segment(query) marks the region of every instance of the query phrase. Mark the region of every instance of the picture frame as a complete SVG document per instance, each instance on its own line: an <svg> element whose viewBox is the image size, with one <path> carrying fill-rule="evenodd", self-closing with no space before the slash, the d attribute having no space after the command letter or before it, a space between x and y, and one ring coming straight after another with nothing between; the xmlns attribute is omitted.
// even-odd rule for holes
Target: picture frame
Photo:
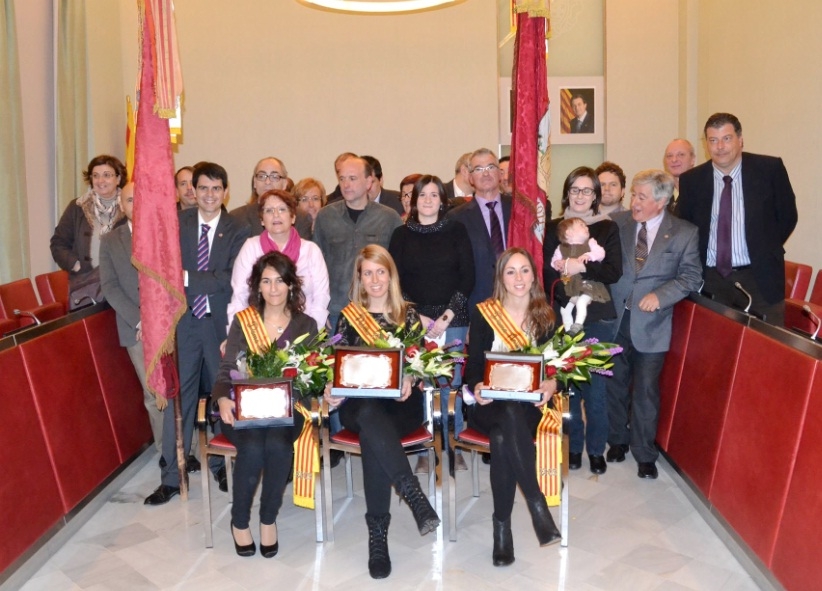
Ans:
<svg viewBox="0 0 822 591"><path fill-rule="evenodd" d="M548 81L550 102L549 109L551 124L550 143L555 144L604 144L605 117L604 106L604 79L601 75L589 77L549 77ZM579 129L575 124L576 116L574 105L580 101L584 104L586 116L580 123Z"/></svg>
<svg viewBox="0 0 822 591"><path fill-rule="evenodd" d="M293 407L293 387L292 380L288 378L250 378L243 380L234 380L232 383L234 391L235 409L235 416L234 429L280 426L290 426L294 424Z"/></svg>
<svg viewBox="0 0 822 591"><path fill-rule="evenodd" d="M498 400L508 400L528 402L538 402L543 395L536 391L541 383L544 372L544 357L540 354L533 354L494 352L485 352L484 382L485 386L481 394L483 398Z"/></svg>
<svg viewBox="0 0 822 591"><path fill-rule="evenodd" d="M391 398L396 399L401 397L404 348L379 348L344 346L337 346L335 350L334 376L331 391L332 396L341 397Z"/></svg>

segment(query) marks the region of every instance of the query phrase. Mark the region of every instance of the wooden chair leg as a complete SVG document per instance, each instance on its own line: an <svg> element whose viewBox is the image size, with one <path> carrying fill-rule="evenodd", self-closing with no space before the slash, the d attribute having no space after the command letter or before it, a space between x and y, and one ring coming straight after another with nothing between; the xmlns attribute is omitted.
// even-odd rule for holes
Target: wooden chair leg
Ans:
<svg viewBox="0 0 822 591"><path fill-rule="evenodd" d="M479 459L480 455L477 451L473 450L471 451L472 473L472 493L473 497L480 497L479 486Z"/></svg>
<svg viewBox="0 0 822 591"><path fill-rule="evenodd" d="M213 539L212 518L210 489L210 472L208 469L208 455L206 449L205 436L201 433L200 446L201 475L203 516L203 522L205 538L205 548L213 548Z"/></svg>
<svg viewBox="0 0 822 591"><path fill-rule="evenodd" d="M351 454L346 451L344 455L345 463L346 486L347 494L347 498L352 500L353 496L353 474L351 458Z"/></svg>

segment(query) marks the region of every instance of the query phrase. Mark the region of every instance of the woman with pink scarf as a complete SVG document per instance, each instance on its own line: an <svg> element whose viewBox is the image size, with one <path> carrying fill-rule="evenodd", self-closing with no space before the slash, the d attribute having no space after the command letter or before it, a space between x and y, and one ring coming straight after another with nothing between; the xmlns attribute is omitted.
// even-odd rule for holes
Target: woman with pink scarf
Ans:
<svg viewBox="0 0 822 591"><path fill-rule="evenodd" d="M248 306L249 290L248 280L254 263L262 256L270 252L281 252L290 258L296 265L298 275L302 282L302 289L306 298L305 313L316 321L319 327L325 326L327 320L330 297L327 267L319 247L311 241L301 239L293 225L296 219L297 203L292 194L275 188L264 193L258 199L259 214L264 231L258 236L249 238L241 249L234 263L231 282L233 291L232 299L228 307L228 320L229 326L235 314Z"/></svg>

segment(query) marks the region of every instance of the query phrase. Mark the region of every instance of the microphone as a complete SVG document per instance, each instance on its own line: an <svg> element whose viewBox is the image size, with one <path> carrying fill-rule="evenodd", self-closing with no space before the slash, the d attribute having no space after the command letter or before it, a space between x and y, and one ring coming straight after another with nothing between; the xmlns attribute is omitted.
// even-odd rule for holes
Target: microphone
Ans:
<svg viewBox="0 0 822 591"><path fill-rule="evenodd" d="M43 324L42 323L35 314L29 311L22 311L18 309L14 309L13 312L16 316L23 316L33 318L36 324L37 325Z"/></svg>
<svg viewBox="0 0 822 591"><path fill-rule="evenodd" d="M85 300L90 300L91 302L90 306L91 305L96 305L97 303L95 299L91 296L89 295L85 295L81 297L73 300L74 305L77 306L82 302Z"/></svg>
<svg viewBox="0 0 822 591"><path fill-rule="evenodd" d="M812 311L809 305L805 304L802 309L813 321L816 325L816 329L810 338L815 341L822 325L819 317Z"/></svg>
<svg viewBox="0 0 822 591"><path fill-rule="evenodd" d="M751 307L753 298L749 292L737 281L734 284L735 287L743 293L745 294L748 299L747 305L743 311L748 314Z"/></svg>

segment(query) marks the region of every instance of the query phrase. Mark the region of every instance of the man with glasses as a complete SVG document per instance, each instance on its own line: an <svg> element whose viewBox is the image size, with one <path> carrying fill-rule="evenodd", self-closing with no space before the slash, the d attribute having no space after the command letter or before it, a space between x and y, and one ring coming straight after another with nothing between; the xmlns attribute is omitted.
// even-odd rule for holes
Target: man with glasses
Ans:
<svg viewBox="0 0 822 591"><path fill-rule="evenodd" d="M470 180L474 188L474 199L450 211L448 216L464 224L468 232L472 246L475 268L475 284L469 299L469 309L492 295L495 263L498 257L507 247L507 230L511 214L511 196L500 194L500 169L496 154L487 148L480 148L472 153L469 159Z"/></svg>
<svg viewBox="0 0 822 591"><path fill-rule="evenodd" d="M288 174L284 163L276 157L266 157L259 161L255 167L251 185L252 189L250 199L246 204L232 210L230 215L249 228L250 236L259 236L263 229L258 204L258 198L266 192L275 189L286 190L289 183ZM294 226L302 239L311 239L311 232L312 221L310 216L304 212L298 210Z"/></svg>

